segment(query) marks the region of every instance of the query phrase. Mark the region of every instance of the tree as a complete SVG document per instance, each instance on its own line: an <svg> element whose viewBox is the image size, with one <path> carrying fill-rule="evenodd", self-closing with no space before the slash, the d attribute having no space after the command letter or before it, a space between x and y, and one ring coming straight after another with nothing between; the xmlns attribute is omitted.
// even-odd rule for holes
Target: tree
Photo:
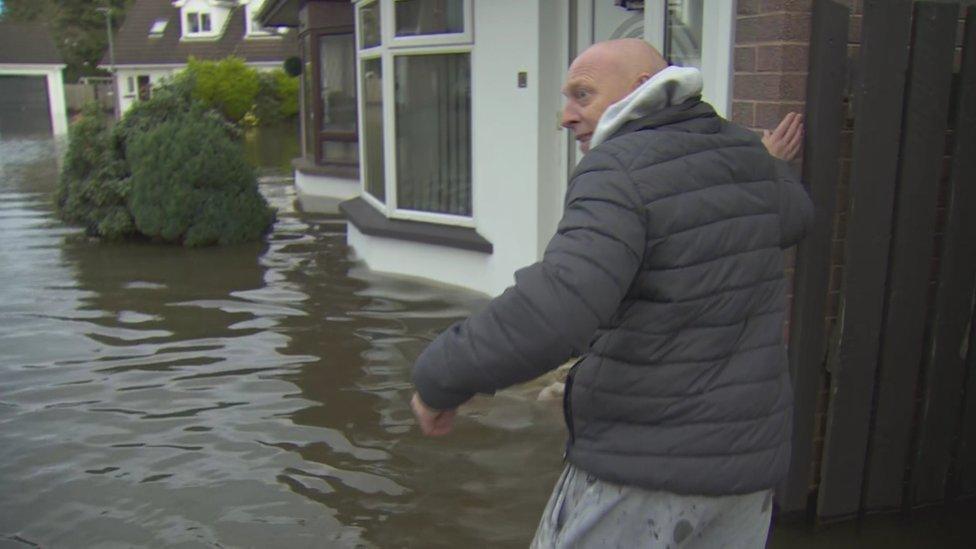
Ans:
<svg viewBox="0 0 976 549"><path fill-rule="evenodd" d="M47 23L67 66L65 73L66 82L74 82L81 76L104 75L97 67L107 50L107 33L105 15L97 10L101 7L111 7L112 27L116 33L122 23L127 9L134 0L4 0L4 10L2 17L4 21L27 22L38 21Z"/></svg>

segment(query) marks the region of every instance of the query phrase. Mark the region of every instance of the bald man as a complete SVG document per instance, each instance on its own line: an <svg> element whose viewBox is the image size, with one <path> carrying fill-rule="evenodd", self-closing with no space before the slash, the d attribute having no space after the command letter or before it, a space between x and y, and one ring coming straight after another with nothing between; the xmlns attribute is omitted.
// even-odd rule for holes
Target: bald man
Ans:
<svg viewBox="0 0 976 549"><path fill-rule="evenodd" d="M758 136L719 117L701 98L702 80L698 69L668 66L659 53L643 41L630 39L598 43L581 54L570 67L564 89L563 126L572 131L584 155L569 182L563 218L541 261L515 273L515 284L483 310L441 334L419 357L412 376L417 390L411 404L425 435L444 435L452 430L457 407L477 393L488 393L544 374L573 356L582 356L570 371L563 400L568 436L565 467L541 520L533 547L763 547L768 529L773 488L786 472L790 449L792 398L782 331L787 306L783 250L801 239L813 215L807 194L781 162L771 157Z"/></svg>

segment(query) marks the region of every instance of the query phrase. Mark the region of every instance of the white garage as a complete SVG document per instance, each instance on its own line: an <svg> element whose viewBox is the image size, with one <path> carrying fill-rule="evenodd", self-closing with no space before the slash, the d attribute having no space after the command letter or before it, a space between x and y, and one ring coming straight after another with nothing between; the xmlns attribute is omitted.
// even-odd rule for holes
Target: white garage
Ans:
<svg viewBox="0 0 976 549"><path fill-rule="evenodd" d="M0 26L0 138L54 136L66 135L68 128L63 79L64 63L46 27L40 24L2 22Z"/></svg>

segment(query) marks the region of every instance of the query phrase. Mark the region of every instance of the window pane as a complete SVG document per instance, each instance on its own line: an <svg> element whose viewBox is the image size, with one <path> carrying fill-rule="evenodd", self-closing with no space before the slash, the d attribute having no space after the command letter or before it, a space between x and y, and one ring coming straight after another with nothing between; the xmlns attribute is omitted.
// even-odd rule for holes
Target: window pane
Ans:
<svg viewBox="0 0 976 549"><path fill-rule="evenodd" d="M321 131L356 132L357 101L355 79L355 50L353 34L323 36L319 39L320 57L320 98L323 115L320 127Z"/></svg>
<svg viewBox="0 0 976 549"><path fill-rule="evenodd" d="M467 216L471 216L471 113L470 60L468 54L398 56L395 61L396 85L397 208Z"/></svg>
<svg viewBox="0 0 976 549"><path fill-rule="evenodd" d="M201 27L203 32L211 32L211 21L209 13L202 13L201 16Z"/></svg>
<svg viewBox="0 0 976 549"><path fill-rule="evenodd" d="M380 2L376 1L359 9L361 38L361 48L367 48L380 45L381 39Z"/></svg>
<svg viewBox="0 0 976 549"><path fill-rule="evenodd" d="M380 58L363 61L362 68L363 118L364 126L362 136L364 147L365 188L373 197L385 202L385 191L383 135L384 130L382 100L382 62Z"/></svg>
<svg viewBox="0 0 976 549"><path fill-rule="evenodd" d="M359 159L358 143L355 141L348 142L338 141L323 141L321 144L321 154L322 158L325 163L352 165L358 165Z"/></svg>
<svg viewBox="0 0 976 549"><path fill-rule="evenodd" d="M704 0L669 0L668 5L667 44L667 58L673 65L701 68L703 16L703 6Z"/></svg>
<svg viewBox="0 0 976 549"><path fill-rule="evenodd" d="M200 32L198 13L187 13L187 28L189 29L189 33L196 33Z"/></svg>
<svg viewBox="0 0 976 549"><path fill-rule="evenodd" d="M396 5L396 36L407 36L452 33L464 33L463 0L397 0Z"/></svg>

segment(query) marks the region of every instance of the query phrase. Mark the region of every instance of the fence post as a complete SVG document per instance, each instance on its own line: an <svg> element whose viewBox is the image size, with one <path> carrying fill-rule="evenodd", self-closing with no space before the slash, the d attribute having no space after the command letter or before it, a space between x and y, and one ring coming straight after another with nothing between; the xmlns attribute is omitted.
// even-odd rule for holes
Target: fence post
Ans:
<svg viewBox="0 0 976 549"><path fill-rule="evenodd" d="M814 209L814 221L810 231L797 250L789 348L789 355L794 395L793 444L789 474L778 490L781 512L790 513L806 510L810 488L815 416L825 355L825 314L830 272L830 256L837 181L839 174L840 138L843 121L843 99L849 14L848 7L825 0L814 3L811 34L809 74L807 83L806 126L804 149L803 180L810 185Z"/></svg>
<svg viewBox="0 0 976 549"><path fill-rule="evenodd" d="M970 7L967 14L963 45L963 54L954 131L954 142L946 225L943 242L934 316L924 376L924 397L910 484L913 504L917 505L941 501L946 495L946 484L952 448L959 429L965 371L963 343L966 338L976 277L976 157L976 8Z"/></svg>
<svg viewBox="0 0 976 549"><path fill-rule="evenodd" d="M839 518L859 512L874 390L883 309L900 132L903 94L908 57L911 0L865 0L860 65L861 80L855 95L855 126L848 226L846 239L840 335L836 362L831 363L831 394L818 503L818 516L825 518Z"/></svg>
<svg viewBox="0 0 976 549"><path fill-rule="evenodd" d="M915 8L911 57L902 140L885 314L877 386L875 418L868 451L864 504L868 510L897 508L903 502L905 471L911 445L912 426L916 408L915 390L922 356L929 292L939 183L942 175L956 33L959 9L957 4L919 3Z"/></svg>

